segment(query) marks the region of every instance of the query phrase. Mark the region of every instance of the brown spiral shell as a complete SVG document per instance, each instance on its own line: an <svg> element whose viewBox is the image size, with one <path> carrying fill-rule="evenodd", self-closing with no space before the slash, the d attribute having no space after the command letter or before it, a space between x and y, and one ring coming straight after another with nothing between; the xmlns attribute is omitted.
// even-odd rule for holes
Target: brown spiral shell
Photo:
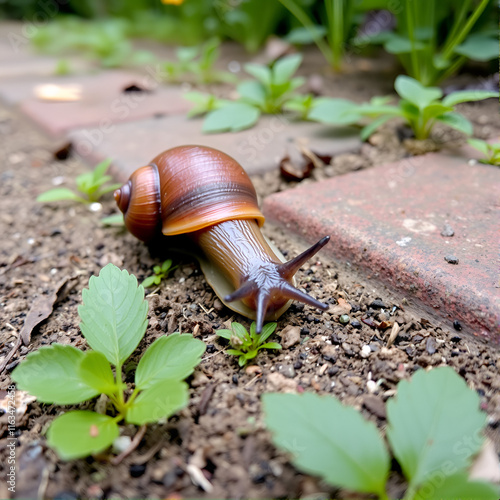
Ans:
<svg viewBox="0 0 500 500"><path fill-rule="evenodd" d="M156 225L161 219L161 232L168 236L190 233L228 220L247 219L256 219L260 227L264 222L264 217L258 207L256 192L248 176L241 166L231 157L217 150L202 146L181 146L165 151L154 158L150 165L134 172L129 181L115 196L120 209L124 212L125 223L130 232L143 241L151 240L159 229ZM158 218L153 222L154 211Z"/></svg>

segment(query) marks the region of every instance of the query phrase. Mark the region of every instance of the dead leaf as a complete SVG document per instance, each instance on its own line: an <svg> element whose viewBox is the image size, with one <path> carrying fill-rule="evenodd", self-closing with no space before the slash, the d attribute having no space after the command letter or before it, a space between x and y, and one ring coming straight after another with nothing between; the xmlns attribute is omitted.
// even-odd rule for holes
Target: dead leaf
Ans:
<svg viewBox="0 0 500 500"><path fill-rule="evenodd" d="M19 348L22 342L26 347L30 343L32 331L42 322L50 316L56 303L64 299L76 284L77 276L65 278L57 284L55 290L49 295L44 295L35 300L27 315L22 329L16 342L9 353L6 356L0 365L0 373L4 370L7 365Z"/></svg>
<svg viewBox="0 0 500 500"><path fill-rule="evenodd" d="M387 341L387 347L390 347L394 342L398 335L400 328L399 324L396 322L395 322L390 333L389 337Z"/></svg>
<svg viewBox="0 0 500 500"><path fill-rule="evenodd" d="M3 413L0 417L0 424L7 424L9 415L12 415L9 410L15 409L15 415L16 423L20 422L22 416L26 413L28 405L36 400L36 398L25 391L18 390L14 391L8 391L2 390L0 393L0 409Z"/></svg>

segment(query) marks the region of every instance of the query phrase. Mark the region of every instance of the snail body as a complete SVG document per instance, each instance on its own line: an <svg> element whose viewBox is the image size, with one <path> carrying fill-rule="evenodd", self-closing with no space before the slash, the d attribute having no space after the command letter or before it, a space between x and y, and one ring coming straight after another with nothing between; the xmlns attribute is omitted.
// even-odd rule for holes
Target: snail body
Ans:
<svg viewBox="0 0 500 500"><path fill-rule="evenodd" d="M115 199L120 209L124 214L125 225L130 232L143 241L150 242L162 234L168 236L184 235L191 242L207 280L221 300L230 308L257 321L257 332L261 331L264 320L277 319L289 306L294 299L324 310L328 306L295 288L293 276L303 263L315 254L330 240L327 236L288 263L265 238L259 229L264 224L264 217L258 207L255 190L246 172L233 158L215 149L199 146L181 146L166 151L157 156L150 164L135 171L127 183L115 192Z"/></svg>

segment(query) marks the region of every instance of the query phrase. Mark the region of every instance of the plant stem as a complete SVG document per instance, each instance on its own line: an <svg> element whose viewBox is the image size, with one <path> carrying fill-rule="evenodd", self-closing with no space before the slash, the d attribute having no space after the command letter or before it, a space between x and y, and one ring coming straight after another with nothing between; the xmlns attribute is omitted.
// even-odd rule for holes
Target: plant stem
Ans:
<svg viewBox="0 0 500 500"><path fill-rule="evenodd" d="M122 379L122 363L118 362L116 366L115 378L115 382L118 388L117 397L118 398L117 403L117 408L120 413L124 413L123 412L125 408L124 393L122 387L123 380Z"/></svg>
<svg viewBox="0 0 500 500"><path fill-rule="evenodd" d="M418 60L415 44L415 36L413 22L413 16L411 10L411 5L415 3L411 0L406 0L406 9L407 25L408 35L412 44L411 57L412 71L414 78L420 81L420 76Z"/></svg>

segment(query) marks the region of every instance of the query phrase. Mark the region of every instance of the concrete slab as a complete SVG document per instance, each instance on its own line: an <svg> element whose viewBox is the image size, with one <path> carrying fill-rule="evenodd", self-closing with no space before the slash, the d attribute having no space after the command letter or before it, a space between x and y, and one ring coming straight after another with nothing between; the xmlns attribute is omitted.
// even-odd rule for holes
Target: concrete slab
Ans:
<svg viewBox="0 0 500 500"><path fill-rule="evenodd" d="M107 130L111 129L119 122L138 120L157 115L184 113L190 108L191 104L184 100L180 88L173 86L158 86L149 92L136 92L124 93L123 89L133 84L142 87L143 76L134 73L121 71L108 71L98 74L61 77L36 77L6 80L0 83L0 97L10 103L20 103L21 110L49 133L57 136L76 128L91 127ZM81 89L81 99L77 101L65 102L41 101L34 96L36 86L45 83L74 86L79 85Z"/></svg>
<svg viewBox="0 0 500 500"><path fill-rule="evenodd" d="M114 176L124 182L136 168L148 163L159 153L172 147L187 144L197 144L217 148L234 157L250 174L260 173L277 168L279 162L285 154L287 141L298 140L307 145L318 154L331 155L355 150L360 147L359 132L348 128L331 128L322 124L302 122L294 123L282 116L263 116L255 128L235 133L213 134L201 134L202 119L189 119L184 115L145 120L140 122L118 124L110 131L105 131L97 127L75 131L70 134L70 138L79 154L87 158L90 163L95 163L109 157L113 159Z"/></svg>
<svg viewBox="0 0 500 500"><path fill-rule="evenodd" d="M345 262L367 275L377 279L450 328L456 320L464 329L495 344L500 344L499 235L500 168L484 165L469 165L466 159L434 153L338 177L325 182L306 185L265 198L263 210L268 219L312 242L329 233L333 241L324 249L336 259ZM451 227L455 236L441 236L446 223ZM458 264L453 264L453 258L458 259Z"/></svg>

